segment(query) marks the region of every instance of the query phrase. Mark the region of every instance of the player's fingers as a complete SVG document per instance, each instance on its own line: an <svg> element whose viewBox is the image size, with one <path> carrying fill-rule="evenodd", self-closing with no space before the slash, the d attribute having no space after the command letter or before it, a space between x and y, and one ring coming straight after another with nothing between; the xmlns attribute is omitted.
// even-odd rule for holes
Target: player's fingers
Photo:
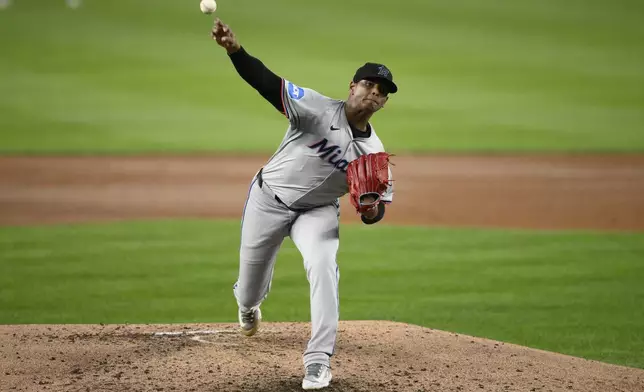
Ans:
<svg viewBox="0 0 644 392"><path fill-rule="evenodd" d="M214 30L218 33L216 34L221 34L225 32L224 29L224 25L218 18L216 22L215 21Z"/></svg>
<svg viewBox="0 0 644 392"><path fill-rule="evenodd" d="M225 37L229 37L230 35L231 34L224 31L220 28L214 33L219 37L223 38Z"/></svg>

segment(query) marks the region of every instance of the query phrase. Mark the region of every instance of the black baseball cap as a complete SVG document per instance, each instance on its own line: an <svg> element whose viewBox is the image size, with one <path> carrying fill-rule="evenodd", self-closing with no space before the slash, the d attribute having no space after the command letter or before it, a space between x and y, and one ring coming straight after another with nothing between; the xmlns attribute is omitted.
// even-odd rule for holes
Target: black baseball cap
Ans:
<svg viewBox="0 0 644 392"><path fill-rule="evenodd" d="M398 89L397 85L393 82L393 76L391 72L385 65L371 62L368 62L359 68L358 68L353 78L353 82L358 82L364 79L378 79L384 83L388 88L389 92L396 93Z"/></svg>

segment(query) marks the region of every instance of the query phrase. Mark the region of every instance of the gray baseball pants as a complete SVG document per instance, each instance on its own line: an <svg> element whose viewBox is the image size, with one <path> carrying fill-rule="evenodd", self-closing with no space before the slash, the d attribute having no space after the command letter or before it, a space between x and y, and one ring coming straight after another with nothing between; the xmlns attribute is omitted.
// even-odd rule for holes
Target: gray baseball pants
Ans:
<svg viewBox="0 0 644 392"><path fill-rule="evenodd" d="M278 252L284 239L288 236L292 239L302 256L306 273L310 286L310 302L311 336L303 356L304 367L314 363L320 363L330 366L330 358L333 354L335 345L339 318L339 269L335 259L339 246L339 207L336 203L304 211L293 211L277 200L267 184L262 181L260 172L259 180L257 175L251 185L242 218L239 275L234 287L234 295L239 306L246 309L258 306L266 299L270 290L276 258Z"/></svg>

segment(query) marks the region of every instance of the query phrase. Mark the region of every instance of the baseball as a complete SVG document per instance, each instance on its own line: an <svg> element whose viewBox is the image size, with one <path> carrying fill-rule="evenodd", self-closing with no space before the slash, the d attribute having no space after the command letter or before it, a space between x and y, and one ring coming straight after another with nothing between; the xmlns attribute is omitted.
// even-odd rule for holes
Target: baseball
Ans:
<svg viewBox="0 0 644 392"><path fill-rule="evenodd" d="M200 7L201 11L205 14L209 14L214 13L217 8L217 4L215 0L201 0L200 3Z"/></svg>

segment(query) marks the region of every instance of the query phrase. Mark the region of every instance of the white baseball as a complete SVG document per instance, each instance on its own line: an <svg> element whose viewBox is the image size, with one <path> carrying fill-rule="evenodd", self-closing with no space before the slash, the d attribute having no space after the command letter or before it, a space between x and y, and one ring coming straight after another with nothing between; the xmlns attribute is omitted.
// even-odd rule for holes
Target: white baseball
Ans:
<svg viewBox="0 0 644 392"><path fill-rule="evenodd" d="M201 11L205 14L209 14L214 13L217 8L217 4L215 0L201 0L200 3L200 7Z"/></svg>
<svg viewBox="0 0 644 392"><path fill-rule="evenodd" d="M0 0L0 10L8 8L10 5L11 7L11 0Z"/></svg>

